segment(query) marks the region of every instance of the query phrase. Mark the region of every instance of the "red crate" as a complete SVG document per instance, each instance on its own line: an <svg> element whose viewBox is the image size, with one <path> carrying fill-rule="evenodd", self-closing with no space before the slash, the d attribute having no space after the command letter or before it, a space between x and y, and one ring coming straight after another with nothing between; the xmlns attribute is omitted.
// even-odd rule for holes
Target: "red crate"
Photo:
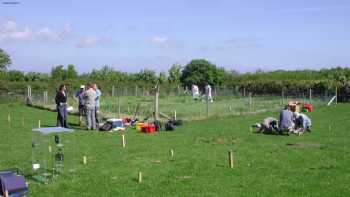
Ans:
<svg viewBox="0 0 350 197"><path fill-rule="evenodd" d="M141 131L145 133L155 133L156 129L154 124L146 124L141 127Z"/></svg>

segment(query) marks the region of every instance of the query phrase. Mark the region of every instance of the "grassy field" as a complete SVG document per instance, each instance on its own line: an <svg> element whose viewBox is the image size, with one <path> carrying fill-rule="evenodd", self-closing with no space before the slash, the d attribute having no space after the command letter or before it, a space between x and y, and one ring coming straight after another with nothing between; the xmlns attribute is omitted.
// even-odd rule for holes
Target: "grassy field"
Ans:
<svg viewBox="0 0 350 197"><path fill-rule="evenodd" d="M141 134L131 129L126 131L127 148L123 149L120 145L120 134L85 131L74 125L78 122L77 117L70 116L70 122L75 130L73 134L65 135L63 139L73 142L67 153L73 155L70 168L74 169L74 173L69 172L68 166L55 182L45 185L34 182L28 177L30 196L40 197L55 196L174 196L321 196L350 196L350 190L348 184L350 180L350 137L349 128L350 104L339 104L335 106L318 108L310 114L313 120L313 132L300 136L286 136L254 134L249 131L249 125L260 121L267 116L277 116L277 112L268 112L255 115L230 117L188 122L173 132L163 132L152 135ZM0 104L2 111L0 115L0 169L18 167L27 175L31 174L32 150L31 146L32 136L31 129L37 126L40 118L42 126L55 126L56 113L31 108L18 104ZM232 170L228 166L227 153L230 149L234 150L235 160L235 166ZM137 174L140 170L143 174L143 183L137 183ZM87 165L82 165L83 155L87 155ZM169 151L173 148L175 156L172 160ZM7 121L9 111L11 115L11 126Z"/></svg>

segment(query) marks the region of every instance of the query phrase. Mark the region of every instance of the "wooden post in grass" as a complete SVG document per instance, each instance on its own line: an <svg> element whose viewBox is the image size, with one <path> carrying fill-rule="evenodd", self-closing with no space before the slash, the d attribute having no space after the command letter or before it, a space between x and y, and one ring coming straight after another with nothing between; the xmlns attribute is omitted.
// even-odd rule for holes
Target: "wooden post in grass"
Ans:
<svg viewBox="0 0 350 197"><path fill-rule="evenodd" d="M174 120L178 119L177 118L177 113L175 109L174 111Z"/></svg>
<svg viewBox="0 0 350 197"><path fill-rule="evenodd" d="M171 158L174 158L174 150L172 149L170 150Z"/></svg>
<svg viewBox="0 0 350 197"><path fill-rule="evenodd" d="M230 104L229 106L229 112L233 111L232 110L232 106Z"/></svg>
<svg viewBox="0 0 350 197"><path fill-rule="evenodd" d="M48 146L48 150L50 154L52 151L52 147L50 146Z"/></svg>
<svg viewBox="0 0 350 197"><path fill-rule="evenodd" d="M41 128L41 120L39 120L38 123L38 128Z"/></svg>
<svg viewBox="0 0 350 197"><path fill-rule="evenodd" d="M86 156L83 156L83 164L86 165L87 164L87 160Z"/></svg>
<svg viewBox="0 0 350 197"><path fill-rule="evenodd" d="M142 172L138 172L138 182L141 183L142 181Z"/></svg>
<svg viewBox="0 0 350 197"><path fill-rule="evenodd" d="M11 115L9 111L7 119L8 121L9 126L11 123Z"/></svg>
<svg viewBox="0 0 350 197"><path fill-rule="evenodd" d="M159 118L159 86L157 83L155 90L155 101L154 112L154 116L155 120L158 120Z"/></svg>
<svg viewBox="0 0 350 197"><path fill-rule="evenodd" d="M233 152L234 151L230 150L228 151L229 161L229 167L232 168L233 168L234 163Z"/></svg>
<svg viewBox="0 0 350 197"><path fill-rule="evenodd" d="M282 87L282 94L281 92L282 98L282 105L284 105L284 89Z"/></svg>
<svg viewBox="0 0 350 197"><path fill-rule="evenodd" d="M122 147L125 148L126 147L125 136L126 135L122 134Z"/></svg>

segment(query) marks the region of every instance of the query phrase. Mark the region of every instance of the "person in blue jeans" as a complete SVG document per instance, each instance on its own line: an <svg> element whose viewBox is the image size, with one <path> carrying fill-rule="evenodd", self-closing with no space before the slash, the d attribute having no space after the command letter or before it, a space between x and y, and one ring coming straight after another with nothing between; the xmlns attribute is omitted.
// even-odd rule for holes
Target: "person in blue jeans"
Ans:
<svg viewBox="0 0 350 197"><path fill-rule="evenodd" d="M95 105L95 115L96 123L97 127L99 127L100 119L99 121L100 116L99 118L100 108L100 98L102 94L100 90L98 88L97 84L93 84L93 88L96 94Z"/></svg>
<svg viewBox="0 0 350 197"><path fill-rule="evenodd" d="M67 98L68 98L65 85L60 85L56 95L55 100L57 112L57 126L59 127L63 127L68 128L67 117L68 117L67 104Z"/></svg>

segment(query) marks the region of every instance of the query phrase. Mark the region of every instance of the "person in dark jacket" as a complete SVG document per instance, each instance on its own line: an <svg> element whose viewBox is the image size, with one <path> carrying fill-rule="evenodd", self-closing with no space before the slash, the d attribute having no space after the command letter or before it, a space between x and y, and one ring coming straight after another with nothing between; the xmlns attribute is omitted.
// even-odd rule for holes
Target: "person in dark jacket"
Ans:
<svg viewBox="0 0 350 197"><path fill-rule="evenodd" d="M67 119L68 115L67 108L67 94L65 85L60 85L55 98L57 113L58 113L57 118L57 126L59 127L63 127L68 128Z"/></svg>

